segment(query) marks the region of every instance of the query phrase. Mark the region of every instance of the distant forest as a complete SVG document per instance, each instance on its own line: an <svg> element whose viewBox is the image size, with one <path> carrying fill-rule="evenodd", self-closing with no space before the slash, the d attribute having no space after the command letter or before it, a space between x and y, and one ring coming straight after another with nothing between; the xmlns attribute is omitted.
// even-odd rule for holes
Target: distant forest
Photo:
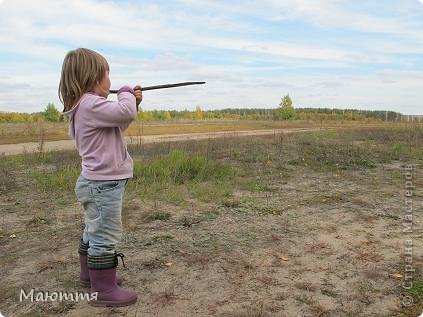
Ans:
<svg viewBox="0 0 423 317"><path fill-rule="evenodd" d="M423 121L422 116L412 116L404 115L398 112L378 110L370 110L319 108L291 108L288 116L283 116L284 107L282 106L275 109L251 108L231 108L216 110L203 111L199 105L194 111L183 110L179 111L175 110L162 110L140 111L138 114L138 120L143 121L189 120L294 120L327 121L352 120L357 121ZM37 122L41 121L60 122L65 121L64 117L54 104L50 103L46 106L45 111L32 113L0 112L0 123L23 122Z"/></svg>

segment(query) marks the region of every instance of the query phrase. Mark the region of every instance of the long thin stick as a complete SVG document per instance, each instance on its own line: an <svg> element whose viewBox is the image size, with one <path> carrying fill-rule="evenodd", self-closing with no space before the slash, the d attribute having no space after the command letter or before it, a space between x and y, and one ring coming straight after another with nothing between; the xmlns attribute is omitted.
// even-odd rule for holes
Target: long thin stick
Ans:
<svg viewBox="0 0 423 317"><path fill-rule="evenodd" d="M168 88L184 86L193 85L198 85L207 83L205 82L183 82L181 83L169 84L152 86L142 87L141 89L142 91L151 90ZM109 92L112 94L116 93L119 91L117 90L110 90Z"/></svg>

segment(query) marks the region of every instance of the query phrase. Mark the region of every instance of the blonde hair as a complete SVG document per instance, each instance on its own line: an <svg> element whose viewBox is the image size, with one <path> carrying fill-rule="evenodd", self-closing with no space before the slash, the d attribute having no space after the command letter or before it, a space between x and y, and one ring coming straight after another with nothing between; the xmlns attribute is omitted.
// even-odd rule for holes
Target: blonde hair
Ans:
<svg viewBox="0 0 423 317"><path fill-rule="evenodd" d="M109 71L109 66L107 60L100 54L92 50L85 48L78 48L67 53L63 62L60 81L58 91L60 101L64 104L64 108L63 112L69 111L73 108L84 93L92 91L96 85L102 81L105 75L106 71Z"/></svg>

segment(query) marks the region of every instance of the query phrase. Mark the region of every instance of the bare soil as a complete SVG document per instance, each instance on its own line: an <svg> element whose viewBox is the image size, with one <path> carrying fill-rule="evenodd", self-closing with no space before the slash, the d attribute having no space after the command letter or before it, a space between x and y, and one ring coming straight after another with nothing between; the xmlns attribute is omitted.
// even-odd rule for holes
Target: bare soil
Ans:
<svg viewBox="0 0 423 317"><path fill-rule="evenodd" d="M78 284L79 267L77 250L83 224L82 208L75 200L60 206L49 193L42 194L35 189L36 184L21 170L12 171L17 188L1 195L0 202L2 221L0 240L1 252L1 267L0 312L5 316L166 316L170 317L189 316L320 316L340 317L351 316L417 316L423 309L422 300L410 308L401 306L401 288L404 271L404 239L402 220L404 203L404 165L412 162L392 162L367 169L332 172L317 171L304 166L289 166L280 171L270 162L252 165L265 188L257 191L239 190L222 202L207 202L191 199L186 206L126 194L123 211L124 236L118 250L125 254L126 269L119 265L118 270L124 278L124 286L135 289L139 295L138 303L122 308L93 308L84 301L75 303L19 302L19 290L69 291L87 291ZM423 257L421 225L421 218L416 211L414 236L413 263L418 269L415 279L420 275ZM421 172L417 171L415 182L414 211L423 208ZM158 212L169 212L169 220L155 220L150 216ZM156 142L161 138L184 139L191 136L173 136L152 138Z"/></svg>

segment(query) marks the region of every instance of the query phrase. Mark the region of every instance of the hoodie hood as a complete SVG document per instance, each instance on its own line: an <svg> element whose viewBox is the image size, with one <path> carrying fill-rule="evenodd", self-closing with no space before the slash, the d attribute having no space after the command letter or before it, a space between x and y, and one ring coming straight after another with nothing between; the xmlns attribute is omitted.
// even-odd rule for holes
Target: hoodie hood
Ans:
<svg viewBox="0 0 423 317"><path fill-rule="evenodd" d="M71 110L64 112L63 113L63 114L67 119L69 123L69 127L68 134L72 139L75 139L75 126L74 122L75 118L75 114L78 108L80 102L82 98L77 102L77 103Z"/></svg>

